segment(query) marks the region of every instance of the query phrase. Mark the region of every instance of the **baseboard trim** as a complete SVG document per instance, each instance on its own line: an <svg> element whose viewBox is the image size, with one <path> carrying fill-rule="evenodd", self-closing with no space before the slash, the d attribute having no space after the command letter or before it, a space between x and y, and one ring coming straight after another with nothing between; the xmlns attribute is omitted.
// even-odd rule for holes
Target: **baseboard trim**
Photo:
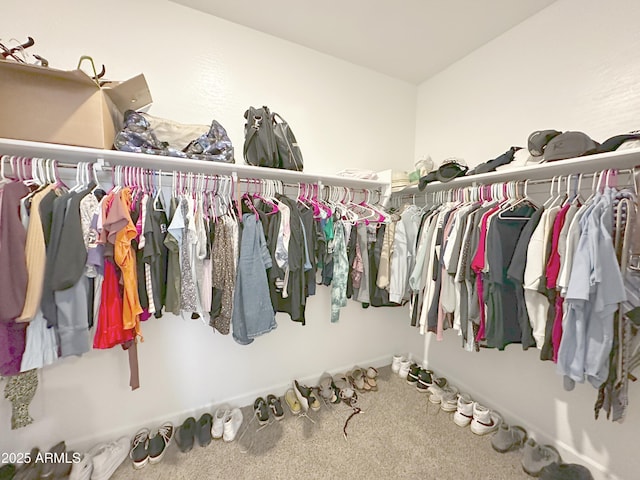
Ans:
<svg viewBox="0 0 640 480"><path fill-rule="evenodd" d="M175 412L170 412L160 417L149 418L143 423L131 424L103 432L93 433L84 437L67 441L68 447L78 451L87 451L97 444L114 440L124 436L132 438L138 430L144 427L149 428L156 428L169 420L176 426L180 425L184 420L190 416L198 418L205 412L213 413L219 405L227 404L233 407L243 407L252 405L257 397L269 394L282 395L292 386L293 378L285 382L232 397L224 398L217 402ZM363 359L352 364L340 366L326 371L332 375L350 370L356 365L379 368L390 364L393 354L367 359ZM296 379L303 384L316 385L323 372L317 373ZM413 354L409 353L407 358L415 358Z"/></svg>

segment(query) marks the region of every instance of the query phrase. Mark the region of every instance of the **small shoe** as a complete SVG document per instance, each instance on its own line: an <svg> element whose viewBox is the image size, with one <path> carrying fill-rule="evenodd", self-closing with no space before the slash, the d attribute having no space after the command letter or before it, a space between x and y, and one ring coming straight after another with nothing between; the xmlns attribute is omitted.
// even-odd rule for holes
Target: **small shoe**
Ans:
<svg viewBox="0 0 640 480"><path fill-rule="evenodd" d="M398 374L400 369L401 363L401 362L405 360L405 358L401 355L397 354L392 357L392 360L391 369L393 373Z"/></svg>
<svg viewBox="0 0 640 480"><path fill-rule="evenodd" d="M493 449L500 453L504 453L521 448L524 444L527 438L526 430L519 426L510 426L503 422L491 439L491 442Z"/></svg>
<svg viewBox="0 0 640 480"><path fill-rule="evenodd" d="M463 394L458 395L456 412L454 413L453 420L455 424L461 427L465 427L469 425L473 418L473 408L474 402L468 394L463 393Z"/></svg>
<svg viewBox="0 0 640 480"><path fill-rule="evenodd" d="M320 410L320 403L316 396L311 388L299 383L296 379L294 382L294 390L297 397L302 407L305 412L310 408L315 411Z"/></svg>
<svg viewBox="0 0 640 480"><path fill-rule="evenodd" d="M205 447L209 445L212 441L212 437L211 430L212 432L213 419L212 415L208 413L204 413L198 421L196 428L196 433L199 443L201 447Z"/></svg>
<svg viewBox="0 0 640 480"><path fill-rule="evenodd" d="M453 389L455 390L451 392L446 392L442 399L440 404L440 408L445 412L449 413L457 411L457 403L458 395L457 389Z"/></svg>
<svg viewBox="0 0 640 480"><path fill-rule="evenodd" d="M40 479L50 479L54 477L54 473L57 465L63 462L58 462L58 460L46 460L43 465L40 475ZM48 458L61 458L66 451L66 445L63 440L55 445L50 449L48 453L53 455L48 456Z"/></svg>
<svg viewBox="0 0 640 480"><path fill-rule="evenodd" d="M273 394L268 395L266 400L268 405L271 410L272 415L279 421L284 418L284 411L282 407L280 399Z"/></svg>
<svg viewBox="0 0 640 480"><path fill-rule="evenodd" d="M172 440L174 433L174 427L172 423L166 422L159 428L156 434L149 437L149 463L156 464L161 461L168 447Z"/></svg>
<svg viewBox="0 0 640 480"><path fill-rule="evenodd" d="M418 391L424 393L428 392L429 387L431 387L433 383L433 372L430 370L420 369L418 373L417 381L415 385Z"/></svg>
<svg viewBox="0 0 640 480"><path fill-rule="evenodd" d="M440 397L439 402L441 410L448 412L453 412L457 410L457 405L458 389L455 387L450 385L446 385L440 389Z"/></svg>
<svg viewBox="0 0 640 480"><path fill-rule="evenodd" d="M93 461L93 471L91 475L91 480L108 480L127 457L130 442L128 437L122 437L115 441L98 445L89 451L88 455Z"/></svg>
<svg viewBox="0 0 640 480"><path fill-rule="evenodd" d="M149 437L150 431L146 427L137 432L131 444L130 457L132 460L134 469L140 469L147 465L149 458Z"/></svg>
<svg viewBox="0 0 640 480"><path fill-rule="evenodd" d="M366 382L365 377L365 372L361 368L357 367L352 371L351 376L353 380L353 384L358 391L362 393L367 391L371 389L370 385Z"/></svg>
<svg viewBox="0 0 640 480"><path fill-rule="evenodd" d="M268 423L269 419L269 413L267 403L264 398L258 397L254 402L254 413L260 425L264 425Z"/></svg>
<svg viewBox="0 0 640 480"><path fill-rule="evenodd" d="M323 374L319 381L318 390L321 397L326 401L332 403L336 403L336 398L335 387L333 384L333 378L328 374Z"/></svg>
<svg viewBox="0 0 640 480"><path fill-rule="evenodd" d="M378 389L377 376L378 378L378 370L373 367L369 367L366 372L366 377L365 379L372 391L377 391Z"/></svg>
<svg viewBox="0 0 640 480"><path fill-rule="evenodd" d="M293 389L288 389L285 394L285 402L289 408L293 415L297 415L301 413L302 409L301 405Z"/></svg>
<svg viewBox="0 0 640 480"><path fill-rule="evenodd" d="M357 394L355 390L350 387L340 390L340 396L341 400L346 404L351 407L355 406L357 402Z"/></svg>
<svg viewBox="0 0 640 480"><path fill-rule="evenodd" d="M185 453L190 451L193 447L195 442L196 430L196 421L194 417L188 417L183 423L177 430L176 435L176 441L179 448L181 452Z"/></svg>
<svg viewBox="0 0 640 480"><path fill-rule="evenodd" d="M539 445L532 437L525 442L521 462L524 471L531 476L539 476L544 468L552 464L561 462L560 454L558 452L552 445Z"/></svg>
<svg viewBox="0 0 640 480"><path fill-rule="evenodd" d="M231 411L224 424L224 428L223 439L226 442L230 442L234 440L242 424L243 420L243 416L241 411L238 407L231 410Z"/></svg>
<svg viewBox="0 0 640 480"><path fill-rule="evenodd" d="M484 435L497 430L502 420L498 413L487 408L476 402L473 405L473 418L470 425L471 431L478 435Z"/></svg>
<svg viewBox="0 0 640 480"><path fill-rule="evenodd" d="M83 454L79 461L73 463L69 476L69 480L90 480L93 469L93 461L91 456L87 453Z"/></svg>
<svg viewBox="0 0 640 480"><path fill-rule="evenodd" d="M398 373L399 375L402 379L406 379L408 375L411 362L410 360L402 360L400 364L400 368Z"/></svg>
<svg viewBox="0 0 640 480"><path fill-rule="evenodd" d="M416 385L418 381L418 376L419 374L423 369L420 365L414 362L410 365L406 380L408 384L412 385Z"/></svg>
<svg viewBox="0 0 640 480"><path fill-rule="evenodd" d="M223 437L224 429L224 424L226 420L230 415L231 411L227 405L222 405L215 411L212 424L211 434L214 439L219 439Z"/></svg>

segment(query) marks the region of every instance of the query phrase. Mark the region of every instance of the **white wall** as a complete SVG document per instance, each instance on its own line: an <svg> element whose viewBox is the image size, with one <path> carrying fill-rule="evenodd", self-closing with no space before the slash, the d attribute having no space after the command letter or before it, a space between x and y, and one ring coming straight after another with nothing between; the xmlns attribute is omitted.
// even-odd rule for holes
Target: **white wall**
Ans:
<svg viewBox="0 0 640 480"><path fill-rule="evenodd" d="M110 79L125 79L141 72L146 75L155 103L150 113L187 123L209 123L214 117L226 127L241 159L244 110L250 105L269 105L289 120L302 147L307 172L334 173L346 166L381 170L393 165L411 166L413 157L416 87L310 50L165 1L135 1L34 0L27 6L18 2L5 2L0 20L2 39L35 37L37 50L57 68L72 69L82 53L92 55L98 64L105 63ZM339 371L359 363L388 363L392 353L413 351L422 355L422 339L409 328L405 310L364 309L351 301L338 324L329 324L330 290L320 286L317 296L309 299L307 327L292 323L287 316L279 314L277 330L256 340L251 346L241 346L198 322L169 316L143 324L144 342L139 348L142 388L129 392L127 357L121 349L93 352L79 359L67 359L42 371L41 384L30 409L36 423L19 431L9 431L10 409L7 400L0 401L0 451L24 451L35 445L45 448L64 438L70 447L82 449L96 441L134 432L140 425L154 426L167 419L176 421L225 401L241 405L252 403L257 394L282 393L294 378L316 380L324 370Z"/></svg>
<svg viewBox="0 0 640 480"><path fill-rule="evenodd" d="M419 86L415 158L429 151L437 164L446 156L462 156L471 166L495 157L514 145L526 146L527 135L538 129L581 130L600 142L612 135L639 128L637 113L640 107L640 58L637 53L640 46L640 31L637 27L640 3L632 0L599 1L595 0L560 0L531 18ZM593 419L594 389L583 385L569 393L564 391L551 363L538 361L536 351L523 352L516 344L504 352L488 351L472 354L462 351L451 331L440 344L430 336L425 339L428 364L483 401L537 434L538 439L556 442L567 459L600 467L599 478L605 478L604 471L625 479L639 478L640 458L637 454L637 433L640 426L640 390L636 384L631 386L628 416L624 424L612 424L604 419Z"/></svg>

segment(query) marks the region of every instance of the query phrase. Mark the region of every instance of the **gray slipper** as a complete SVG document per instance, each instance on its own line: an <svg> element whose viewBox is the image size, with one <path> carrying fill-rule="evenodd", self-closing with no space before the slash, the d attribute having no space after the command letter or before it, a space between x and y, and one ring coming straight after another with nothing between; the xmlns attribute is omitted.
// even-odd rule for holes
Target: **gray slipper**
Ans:
<svg viewBox="0 0 640 480"><path fill-rule="evenodd" d="M521 448L526 440L527 437L526 432L521 426L512 426L502 423L491 440L492 447L497 451L501 453L504 453Z"/></svg>

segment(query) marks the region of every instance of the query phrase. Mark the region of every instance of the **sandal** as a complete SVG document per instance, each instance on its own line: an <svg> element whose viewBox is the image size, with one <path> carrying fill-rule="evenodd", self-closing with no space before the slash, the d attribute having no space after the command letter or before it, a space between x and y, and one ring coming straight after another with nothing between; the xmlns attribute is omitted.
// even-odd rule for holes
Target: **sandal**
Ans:
<svg viewBox="0 0 640 480"><path fill-rule="evenodd" d="M293 415L297 415L301 413L302 408L293 389L288 389L285 394L285 402L289 408Z"/></svg>
<svg viewBox="0 0 640 480"><path fill-rule="evenodd" d="M372 391L377 391L378 389L377 379L378 375L378 370L373 367L369 367L366 372L366 376L365 379L367 383L370 387Z"/></svg>
<svg viewBox="0 0 640 480"><path fill-rule="evenodd" d="M343 402L349 406L352 407L357 403L357 395L356 391L352 388L351 387L347 387L347 388L341 390L340 393L340 397Z"/></svg>
<svg viewBox="0 0 640 480"><path fill-rule="evenodd" d="M371 390L371 386L365 380L365 373L361 368L357 367L352 371L352 376L353 384L359 392L365 392Z"/></svg>
<svg viewBox="0 0 640 480"><path fill-rule="evenodd" d="M274 395L269 394L266 399L268 405L273 415L278 421L284 419L284 411L282 407L280 399Z"/></svg>
<svg viewBox="0 0 640 480"><path fill-rule="evenodd" d="M254 413L260 425L264 425L268 423L269 417L267 403L264 398L258 397L254 403Z"/></svg>

